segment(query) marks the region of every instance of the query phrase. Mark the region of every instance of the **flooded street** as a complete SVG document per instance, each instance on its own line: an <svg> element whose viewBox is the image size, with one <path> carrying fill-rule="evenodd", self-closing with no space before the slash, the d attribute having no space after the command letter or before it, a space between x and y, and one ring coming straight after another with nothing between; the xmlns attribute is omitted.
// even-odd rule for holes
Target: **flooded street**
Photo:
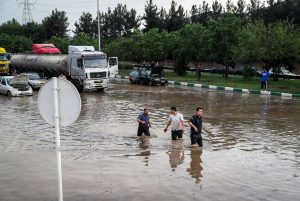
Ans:
<svg viewBox="0 0 300 201"><path fill-rule="evenodd" d="M168 200L214 200L247 201L258 200L265 201L300 200L300 99L286 99L274 96L262 96L177 86L155 87L132 85L124 82L116 82L104 93L81 93L82 109L79 119L72 125L61 129L62 162L64 197L65 201L147 200L151 201ZM13 97L0 96L0 201L57 201L57 181L54 128L46 123L39 114L37 103L37 92L31 97ZM166 124L170 106L176 106L187 121L193 115L197 106L205 108L203 113L204 129L203 133L204 143L203 149L190 148L189 127L185 128L184 140L172 141L170 131L164 134L163 129ZM137 125L136 118L146 104L149 108L153 125L150 129L151 138L136 139Z"/></svg>

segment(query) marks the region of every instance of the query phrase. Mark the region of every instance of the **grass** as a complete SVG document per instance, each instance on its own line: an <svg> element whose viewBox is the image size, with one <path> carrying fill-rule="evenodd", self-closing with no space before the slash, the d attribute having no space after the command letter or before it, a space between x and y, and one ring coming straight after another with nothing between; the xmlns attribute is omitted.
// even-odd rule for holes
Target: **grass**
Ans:
<svg viewBox="0 0 300 201"><path fill-rule="evenodd" d="M260 90L260 78L256 77L252 79L248 80L245 79L241 76L237 76L230 75L228 80L223 77L222 75L216 74L207 73L203 73L199 82L196 82L196 77L194 72L189 72L184 76L178 76L173 72L169 71L165 71L165 77L169 80L181 82L196 83L212 85L230 87L236 88L240 88L256 90ZM287 93L295 93L300 94L300 80L288 80L280 79L277 81L273 81L272 78L268 80L268 91L280 92ZM127 76L132 71L129 69L119 69L119 74L123 76Z"/></svg>

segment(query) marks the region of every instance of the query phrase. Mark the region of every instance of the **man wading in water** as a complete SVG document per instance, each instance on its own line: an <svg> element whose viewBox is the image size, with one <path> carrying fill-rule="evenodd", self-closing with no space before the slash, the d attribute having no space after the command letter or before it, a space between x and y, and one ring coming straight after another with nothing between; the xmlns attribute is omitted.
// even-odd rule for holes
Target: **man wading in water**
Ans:
<svg viewBox="0 0 300 201"><path fill-rule="evenodd" d="M148 108L144 108L144 112L140 114L137 118L137 122L139 123L138 129L137 136L142 136L143 133L145 133L145 135L150 136L149 127L151 126L150 122L150 118L148 114L149 113Z"/></svg>
<svg viewBox="0 0 300 201"><path fill-rule="evenodd" d="M184 122L183 115L177 112L176 106L175 108L174 106L169 109L171 109L169 119L167 124L164 130L165 134L167 131L169 126L171 125L171 130L172 140L176 140L178 137L178 139L182 139L182 136L184 128Z"/></svg>
<svg viewBox="0 0 300 201"><path fill-rule="evenodd" d="M191 145L193 146L197 146L197 144L201 147L203 146L201 133L202 131L202 115L203 109L200 107L199 106L196 110L196 114L193 116L192 117L188 123L191 127L191 132L190 136L191 140Z"/></svg>

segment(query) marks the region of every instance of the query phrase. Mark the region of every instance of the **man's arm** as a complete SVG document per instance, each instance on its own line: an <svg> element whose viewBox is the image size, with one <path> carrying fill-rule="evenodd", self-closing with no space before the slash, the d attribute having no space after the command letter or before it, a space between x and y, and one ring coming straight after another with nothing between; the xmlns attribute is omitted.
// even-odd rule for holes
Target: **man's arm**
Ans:
<svg viewBox="0 0 300 201"><path fill-rule="evenodd" d="M197 127L193 124L191 120L187 123L193 128L194 128L195 132L199 132L198 131Z"/></svg>
<svg viewBox="0 0 300 201"><path fill-rule="evenodd" d="M166 127L165 126L164 132L167 132L169 125L170 127L171 121L168 121Z"/></svg>
<svg viewBox="0 0 300 201"><path fill-rule="evenodd" d="M137 122L142 124L146 124L144 123L146 122L141 120L141 116L139 115L137 119Z"/></svg>

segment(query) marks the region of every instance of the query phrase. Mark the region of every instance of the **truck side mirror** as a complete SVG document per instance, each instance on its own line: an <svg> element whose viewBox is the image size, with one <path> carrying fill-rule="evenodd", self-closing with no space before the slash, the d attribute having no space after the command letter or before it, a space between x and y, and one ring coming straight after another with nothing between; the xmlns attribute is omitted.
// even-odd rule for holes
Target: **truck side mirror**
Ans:
<svg viewBox="0 0 300 201"><path fill-rule="evenodd" d="M79 68L83 68L83 59L82 58L78 58L77 61L77 65Z"/></svg>

